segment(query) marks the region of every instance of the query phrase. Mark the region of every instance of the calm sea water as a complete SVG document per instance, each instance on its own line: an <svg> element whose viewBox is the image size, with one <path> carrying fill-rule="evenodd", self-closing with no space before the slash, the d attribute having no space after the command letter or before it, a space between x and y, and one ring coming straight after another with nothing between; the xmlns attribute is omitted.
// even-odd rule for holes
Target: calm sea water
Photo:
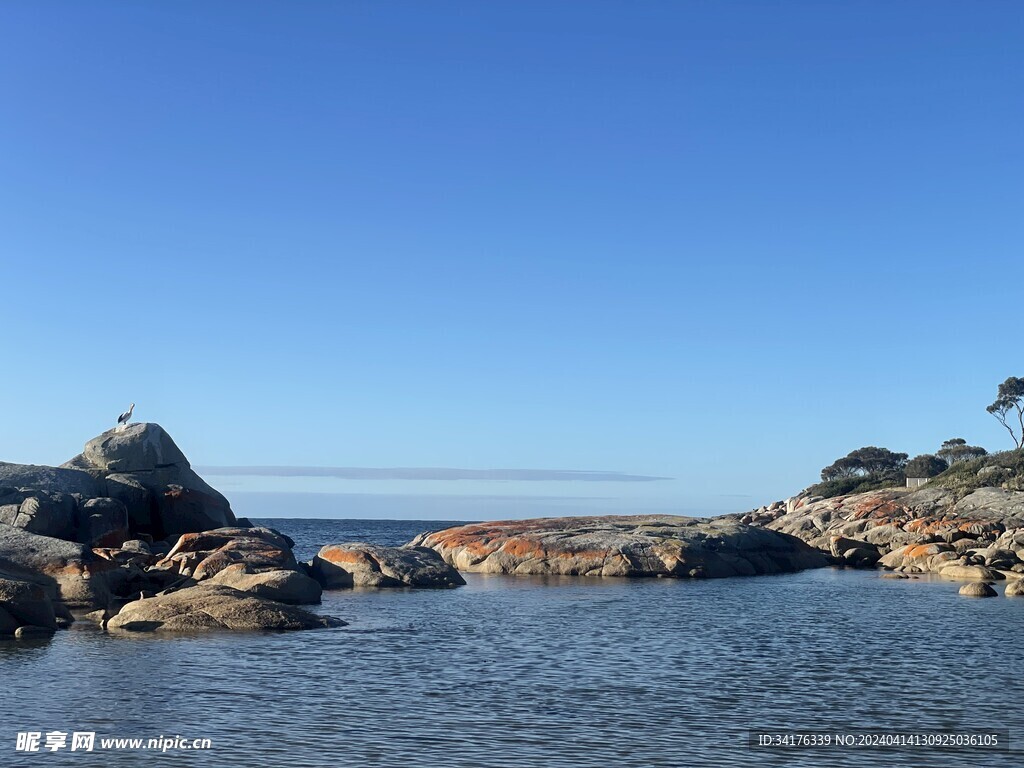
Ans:
<svg viewBox="0 0 1024 768"><path fill-rule="evenodd" d="M85 622L42 642L0 641L0 766L223 766L375 766L477 768L703 766L1005 766L1022 764L1024 732L1024 599L968 600L949 582L883 580L872 572L821 570L785 576L703 581L588 579L467 575L468 586L448 591L330 591L319 609L351 622L346 628L300 633L108 636ZM1013 753L826 749L778 752L747 748L747 729L847 731L853 728L1010 730ZM17 731L96 731L98 736L210 738L212 750L153 754L136 750L25 754L14 751ZM324 543L349 540L402 543L421 531L447 525L435 522L275 520L270 523L296 539L298 557L309 558Z"/></svg>

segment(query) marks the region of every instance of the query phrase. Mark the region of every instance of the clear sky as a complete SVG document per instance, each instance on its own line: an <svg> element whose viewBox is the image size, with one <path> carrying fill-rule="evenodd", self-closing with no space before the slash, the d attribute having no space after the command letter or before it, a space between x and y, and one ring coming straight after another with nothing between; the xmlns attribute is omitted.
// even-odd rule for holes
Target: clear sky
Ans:
<svg viewBox="0 0 1024 768"><path fill-rule="evenodd" d="M736 511L787 496L814 481L822 465L869 443L918 454L955 435L997 450L1011 444L984 409L1005 377L1024 374L1020 349L1024 155L1024 4L1013 2L556 2L178 2L0 3L0 349L0 460L46 463L65 461L135 400L135 419L162 423L198 466L495 469L537 470L514 476L341 472L341 477L261 470L259 476L208 474L242 513L466 519L559 512ZM550 475L547 470L599 471L665 479Z"/></svg>

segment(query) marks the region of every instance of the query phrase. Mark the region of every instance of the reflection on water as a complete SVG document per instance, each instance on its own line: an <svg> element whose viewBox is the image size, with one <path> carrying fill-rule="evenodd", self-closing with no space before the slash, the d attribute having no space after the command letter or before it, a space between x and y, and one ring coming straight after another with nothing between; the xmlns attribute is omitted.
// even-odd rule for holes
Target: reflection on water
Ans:
<svg viewBox="0 0 1024 768"><path fill-rule="evenodd" d="M18 730L95 730L101 736L212 738L213 752L162 754L161 766L448 766L469 768L553 766L834 765L1020 765L1020 755L868 752L769 753L746 748L746 729L1010 729L1013 738L1023 738L1024 599L968 600L950 582L884 580L870 572L822 570L793 575L698 582L468 575L468 586L448 591L367 590L327 592L322 610L350 621L349 627L304 633L108 636L84 621L48 641L0 642L0 665L5 695L0 703L0 765L138 766L148 762L143 752L67 753L21 756L12 748ZM371 539L377 523L364 521L275 521L307 551L334 540ZM431 524L381 523L377 542L398 543ZM362 535L345 535L354 522Z"/></svg>

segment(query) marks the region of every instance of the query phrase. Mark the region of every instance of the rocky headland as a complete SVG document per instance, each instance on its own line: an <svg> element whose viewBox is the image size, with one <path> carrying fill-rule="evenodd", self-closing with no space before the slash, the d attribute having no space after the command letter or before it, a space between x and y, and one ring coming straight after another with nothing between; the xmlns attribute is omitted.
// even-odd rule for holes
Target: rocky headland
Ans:
<svg viewBox="0 0 1024 768"><path fill-rule="evenodd" d="M432 550L386 548L356 543L329 544L310 564L297 562L292 551L295 542L279 532L236 518L226 498L197 475L168 433L157 424L141 423L109 431L87 442L82 453L59 467L0 463L0 635L25 636L52 632L84 617L110 631L290 630L340 626L343 622L296 606L320 603L322 590L351 587L451 587L465 581Z"/></svg>
<svg viewBox="0 0 1024 768"><path fill-rule="evenodd" d="M741 522L798 537L838 564L855 567L878 568L898 574L934 573L953 580L992 582L1009 580L1004 594L1011 596L1024 593L1024 497L1024 492L992 487L979 488L962 495L951 489L925 486L917 490L895 488L829 498L801 495L737 517Z"/></svg>

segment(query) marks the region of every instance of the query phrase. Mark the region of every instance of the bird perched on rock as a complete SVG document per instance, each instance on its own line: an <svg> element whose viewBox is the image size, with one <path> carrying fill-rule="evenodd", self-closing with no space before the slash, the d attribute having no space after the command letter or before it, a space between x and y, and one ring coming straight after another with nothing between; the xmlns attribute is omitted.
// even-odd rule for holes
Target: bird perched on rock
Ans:
<svg viewBox="0 0 1024 768"><path fill-rule="evenodd" d="M135 405L135 404L131 402L129 410L125 412L120 415L117 420L118 429L123 429L127 427L129 419L131 418Z"/></svg>

